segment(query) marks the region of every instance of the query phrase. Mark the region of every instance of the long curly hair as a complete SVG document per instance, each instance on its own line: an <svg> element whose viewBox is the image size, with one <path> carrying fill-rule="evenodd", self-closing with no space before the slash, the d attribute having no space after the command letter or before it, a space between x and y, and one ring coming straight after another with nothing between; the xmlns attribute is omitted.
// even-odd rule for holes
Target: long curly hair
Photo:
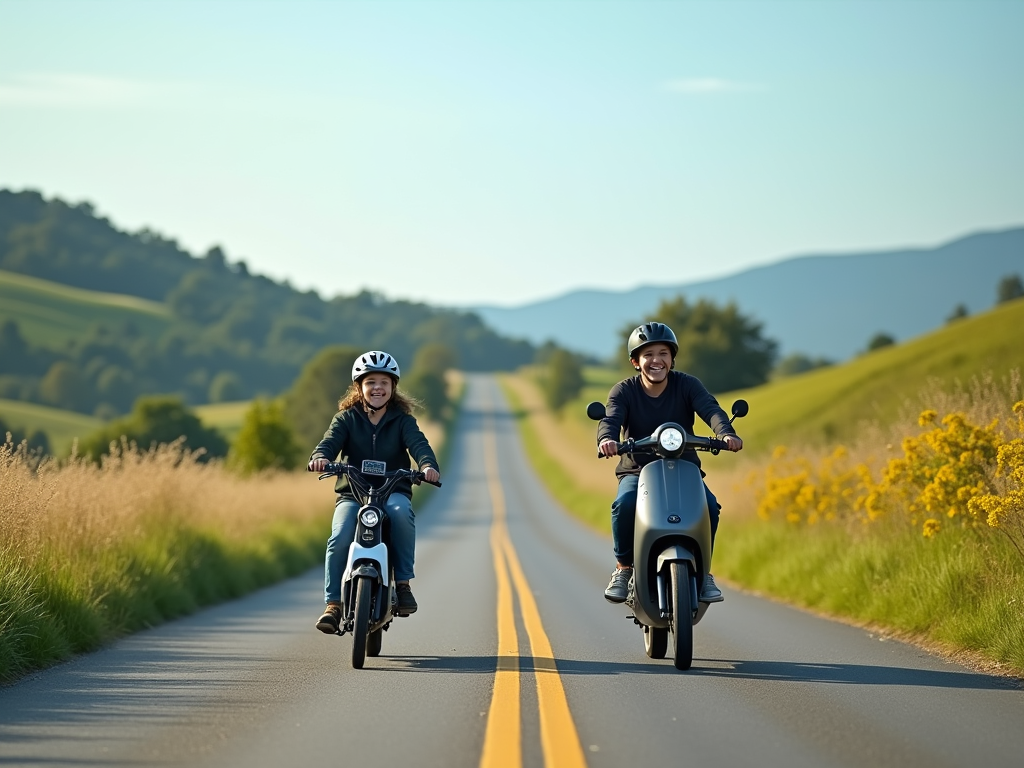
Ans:
<svg viewBox="0 0 1024 768"><path fill-rule="evenodd" d="M392 395L388 402L387 407L393 406L403 413L412 414L423 406L417 399L399 390L397 382L394 382ZM356 407L361 407L365 405L361 390L361 382L353 382L338 403L338 411L344 411Z"/></svg>

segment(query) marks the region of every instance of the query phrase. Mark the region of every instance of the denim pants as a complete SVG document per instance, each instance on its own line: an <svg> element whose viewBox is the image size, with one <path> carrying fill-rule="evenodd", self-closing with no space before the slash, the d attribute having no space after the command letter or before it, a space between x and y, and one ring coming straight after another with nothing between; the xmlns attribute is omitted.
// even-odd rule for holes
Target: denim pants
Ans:
<svg viewBox="0 0 1024 768"><path fill-rule="evenodd" d="M618 564L633 566L633 557L634 531L639 475L626 475L620 479L616 497L611 506L611 524L614 552ZM710 516L712 543L713 546L718 526L721 508L716 498L705 484L705 489Z"/></svg>
<svg viewBox="0 0 1024 768"><path fill-rule="evenodd" d="M351 499L339 498L335 508L331 535L327 543L325 567L325 602L340 602L341 577L347 562L349 547L355 536L358 512L361 504ZM414 578L415 543L415 517L410 498L400 493L393 493L388 497L385 508L390 521L390 555L396 581L406 581Z"/></svg>

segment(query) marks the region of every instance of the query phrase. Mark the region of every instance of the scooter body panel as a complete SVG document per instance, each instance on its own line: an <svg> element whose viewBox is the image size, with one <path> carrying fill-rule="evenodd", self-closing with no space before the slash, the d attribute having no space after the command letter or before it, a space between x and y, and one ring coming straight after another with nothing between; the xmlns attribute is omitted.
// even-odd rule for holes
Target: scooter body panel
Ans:
<svg viewBox="0 0 1024 768"><path fill-rule="evenodd" d="M667 563L678 560L687 562L698 579L703 579L711 551L711 530L705 490L699 468L691 462L678 459L658 459L644 466L639 477L634 536L634 551L635 555L633 607L636 618L645 625L664 628L669 626L668 618L663 616L658 603L658 573L667 573Z"/></svg>

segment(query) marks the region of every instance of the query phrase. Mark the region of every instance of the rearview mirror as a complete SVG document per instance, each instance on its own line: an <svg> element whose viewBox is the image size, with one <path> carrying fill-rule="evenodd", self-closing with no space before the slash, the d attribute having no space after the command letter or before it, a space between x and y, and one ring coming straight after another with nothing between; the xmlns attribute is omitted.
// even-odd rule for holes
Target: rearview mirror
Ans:
<svg viewBox="0 0 1024 768"><path fill-rule="evenodd" d="M586 414L592 420L596 420L598 421L604 418L606 414L606 410L604 404L597 401L595 401L588 404Z"/></svg>
<svg viewBox="0 0 1024 768"><path fill-rule="evenodd" d="M749 410L748 404L745 400L739 399L734 402L731 409L734 418L743 417L747 415Z"/></svg>

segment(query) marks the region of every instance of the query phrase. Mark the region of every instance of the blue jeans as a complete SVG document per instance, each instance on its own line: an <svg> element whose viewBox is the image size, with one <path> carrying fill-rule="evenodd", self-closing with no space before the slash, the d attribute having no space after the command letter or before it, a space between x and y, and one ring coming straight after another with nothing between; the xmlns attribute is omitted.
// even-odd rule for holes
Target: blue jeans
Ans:
<svg viewBox="0 0 1024 768"><path fill-rule="evenodd" d="M633 566L633 556L634 530L639 475L625 475L619 482L617 495L611 506L611 526L614 552L617 562L622 565ZM705 489L709 511L713 546L718 526L721 508L716 498L705 484Z"/></svg>
<svg viewBox="0 0 1024 768"><path fill-rule="evenodd" d="M351 499L340 498L335 507L331 535L327 543L325 567L325 602L340 602L341 577L347 562L349 547L355 536L359 503ZM414 578L415 543L415 517L410 498L400 493L393 493L388 497L385 508L390 521L390 555L396 581L406 581Z"/></svg>

